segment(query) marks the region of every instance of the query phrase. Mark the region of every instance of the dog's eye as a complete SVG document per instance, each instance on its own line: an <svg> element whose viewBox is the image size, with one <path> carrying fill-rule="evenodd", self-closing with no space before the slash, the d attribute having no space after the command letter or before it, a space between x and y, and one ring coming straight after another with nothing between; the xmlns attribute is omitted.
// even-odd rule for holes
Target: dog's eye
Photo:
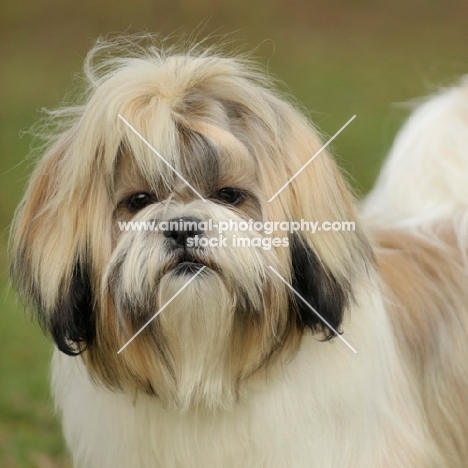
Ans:
<svg viewBox="0 0 468 468"><path fill-rule="evenodd" d="M240 189L232 188L223 188L217 192L216 197L219 200L224 203L232 205L237 205L241 203L245 199L245 195Z"/></svg>
<svg viewBox="0 0 468 468"><path fill-rule="evenodd" d="M155 202L154 198L151 194L144 192L139 192L131 195L124 201L126 207L132 212L136 212Z"/></svg>

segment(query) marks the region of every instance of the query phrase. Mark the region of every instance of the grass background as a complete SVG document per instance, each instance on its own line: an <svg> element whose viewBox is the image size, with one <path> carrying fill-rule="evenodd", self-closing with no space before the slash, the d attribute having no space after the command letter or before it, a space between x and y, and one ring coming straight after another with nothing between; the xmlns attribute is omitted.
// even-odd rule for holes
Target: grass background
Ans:
<svg viewBox="0 0 468 468"><path fill-rule="evenodd" d="M212 33L228 34L234 46L243 46L244 50L255 49L255 55L309 111L316 125L330 136L354 114L358 117L334 142L333 147L339 163L358 192L365 193L371 185L396 131L407 114L407 109L399 104L455 82L459 76L468 72L468 3L463 0L322 0L240 0L236 2L208 0L136 0L132 2L96 0L72 1L45 0L8 2L3 0L0 5L0 285L2 301L0 314L0 468L49 468L70 466L63 444L48 392L48 363L52 346L16 302L14 292L7 290L7 250L8 230L14 210L24 189L32 165L26 159L31 143L30 136L22 134L38 119L40 107L56 107L65 94L72 89L73 75L80 70L86 52L97 37L106 33L151 31L163 34L200 30L200 36Z"/></svg>

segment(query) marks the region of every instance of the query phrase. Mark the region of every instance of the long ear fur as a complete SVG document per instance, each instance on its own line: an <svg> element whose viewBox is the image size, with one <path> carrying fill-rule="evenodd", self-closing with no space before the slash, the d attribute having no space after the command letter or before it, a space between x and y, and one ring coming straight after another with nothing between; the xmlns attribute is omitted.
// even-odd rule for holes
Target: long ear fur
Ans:
<svg viewBox="0 0 468 468"><path fill-rule="evenodd" d="M301 295L328 323L335 331L339 332L347 308L354 299L355 282L367 276L367 267L372 261L372 251L361 229L357 217L353 198L333 160L328 153L323 152L292 181L287 195L291 208L289 215L294 222L304 220L318 223L319 228L316 232L306 231L291 236L291 250L292 284ZM314 132L297 124L291 133L289 141L291 150L296 152L298 158L304 165L322 145ZM313 331L322 333L325 340L335 337L335 332L328 326L299 298L295 298L300 325ZM329 231L319 230L323 222L353 222L355 231ZM300 168L293 162L292 167L288 167L288 172L296 173Z"/></svg>
<svg viewBox="0 0 468 468"><path fill-rule="evenodd" d="M94 335L92 290L88 268L89 262L84 259L86 241L77 227L76 199L72 204L64 188L63 175L60 171L71 138L70 131L62 135L40 162L33 175L27 192L16 214L12 230L12 253L11 274L13 281L26 303L32 306L42 327L51 334L60 350L71 355L79 354L92 340Z"/></svg>
<svg viewBox="0 0 468 468"><path fill-rule="evenodd" d="M262 164L260 174L263 193L269 198L300 170L299 174L270 202L265 201L265 219L315 222L320 226L325 222L354 222L354 231L304 231L291 237L291 280L302 296L338 331L346 308L352 299L355 282L367 276L369 267L372 263L372 251L358 221L353 198L335 163L326 150L322 151L311 163L304 167L323 145L317 133L300 113L287 103L273 99L269 102L278 121L271 132L274 136L270 141L270 146L259 138L260 131L251 124L252 132L251 141L260 141L259 147L254 150L262 155L258 159ZM300 299L295 299L299 316L299 324L312 330L323 332L326 339L333 337L333 333L320 320Z"/></svg>

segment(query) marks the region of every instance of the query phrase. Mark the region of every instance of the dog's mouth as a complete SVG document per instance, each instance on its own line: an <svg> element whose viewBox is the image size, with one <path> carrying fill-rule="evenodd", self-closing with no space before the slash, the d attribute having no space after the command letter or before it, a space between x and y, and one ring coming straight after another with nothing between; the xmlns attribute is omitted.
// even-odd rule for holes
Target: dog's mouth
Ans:
<svg viewBox="0 0 468 468"><path fill-rule="evenodd" d="M203 268L222 277L224 277L223 271L214 259L213 259L202 250L179 248L171 251L169 257L165 263L160 268L158 277L161 278L167 274L170 274L175 276L190 275L196 274L199 270Z"/></svg>
<svg viewBox="0 0 468 468"><path fill-rule="evenodd" d="M202 268L207 266L201 263L192 261L184 261L179 263L171 270L177 275L191 275L196 273Z"/></svg>
<svg viewBox="0 0 468 468"><path fill-rule="evenodd" d="M185 250L180 252L168 266L165 273L170 272L176 275L188 275L197 273L201 268L209 266Z"/></svg>

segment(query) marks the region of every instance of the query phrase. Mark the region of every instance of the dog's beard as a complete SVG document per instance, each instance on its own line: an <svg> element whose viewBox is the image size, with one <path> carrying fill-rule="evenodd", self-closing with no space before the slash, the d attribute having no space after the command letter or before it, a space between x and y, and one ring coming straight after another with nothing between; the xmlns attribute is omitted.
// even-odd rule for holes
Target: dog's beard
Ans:
<svg viewBox="0 0 468 468"><path fill-rule="evenodd" d="M157 309L173 300L158 317L154 327L159 329L157 333L163 340L165 351L170 357L169 365L175 377L175 395L177 404L183 408L191 402L186 400L209 402L214 399L232 400L233 385L232 377L229 373L229 342L232 338L236 310L239 306L218 275L211 270L205 270L187 286L183 293L175 295L187 284L190 274L178 275L175 268L162 277L158 289Z"/></svg>
<svg viewBox="0 0 468 468"><path fill-rule="evenodd" d="M226 232L226 245L222 247L188 247L174 246L159 232L136 232L123 233L111 259L104 282L114 305L121 341L126 341L157 313L155 318L136 339L145 343L143 347L132 342L121 353L129 367L140 352L147 353L157 365L145 375L153 392L169 404L185 409L195 404L212 407L232 405L238 396L238 384L271 358L278 347L285 345L290 332L289 296L283 284L268 266L277 267L286 278L289 273L279 266L287 264L275 250L233 246L233 236L262 237L259 232ZM227 218L222 207L209 212L198 207L203 202L192 202L189 212L204 220L211 216L215 224ZM166 220L173 217L174 211L149 209L144 215L145 219ZM207 238L220 236L216 230L202 234Z"/></svg>

